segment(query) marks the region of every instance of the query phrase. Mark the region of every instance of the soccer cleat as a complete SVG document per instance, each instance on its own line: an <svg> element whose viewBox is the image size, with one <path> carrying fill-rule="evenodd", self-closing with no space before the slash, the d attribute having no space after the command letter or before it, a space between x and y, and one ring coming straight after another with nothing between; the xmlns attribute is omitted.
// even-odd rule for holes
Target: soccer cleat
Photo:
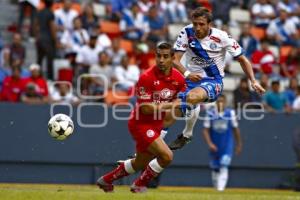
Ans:
<svg viewBox="0 0 300 200"><path fill-rule="evenodd" d="M175 140L168 145L171 150L176 150L180 149L187 144L191 142L192 138L188 138L183 136L183 134L181 134L177 136L176 140Z"/></svg>
<svg viewBox="0 0 300 200"><path fill-rule="evenodd" d="M133 193L143 193L147 192L147 187L145 186L137 186L134 184L132 184L130 188L130 191Z"/></svg>
<svg viewBox="0 0 300 200"><path fill-rule="evenodd" d="M97 181L96 183L98 187L104 191L105 192L112 192L114 191L114 187L113 184L106 183L103 179L103 177L100 177Z"/></svg>

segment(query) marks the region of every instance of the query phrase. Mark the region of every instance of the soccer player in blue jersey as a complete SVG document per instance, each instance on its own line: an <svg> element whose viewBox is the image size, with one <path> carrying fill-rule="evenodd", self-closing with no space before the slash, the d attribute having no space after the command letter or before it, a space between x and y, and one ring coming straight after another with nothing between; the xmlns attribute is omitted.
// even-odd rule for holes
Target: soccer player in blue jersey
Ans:
<svg viewBox="0 0 300 200"><path fill-rule="evenodd" d="M228 178L228 166L230 165L235 147L235 153L238 154L241 152L242 146L241 138L235 113L233 109L225 107L226 103L226 99L224 95L221 95L216 102L216 106L211 109L207 110L207 114L203 124L204 128L203 132L205 141L208 145L210 157L210 166L212 170L212 181L215 188L219 191L223 191L226 186Z"/></svg>
<svg viewBox="0 0 300 200"><path fill-rule="evenodd" d="M239 44L229 35L225 32L211 26L212 18L211 12L204 8L201 7L194 10L191 15L192 24L185 26L181 31L174 45L175 55L174 63L176 68L185 76L187 85L187 90L178 95L182 102L181 110L184 115L187 116L186 125L182 133L168 146L173 150L180 149L192 139L193 129L200 111L200 103L217 101L218 96L222 93L223 87L223 82L225 62L225 53L228 52L238 61L251 83L252 88L258 93L261 94L265 92L264 88L256 81L251 64L247 58L243 55L243 51ZM169 120L165 127L172 125L172 120Z"/></svg>

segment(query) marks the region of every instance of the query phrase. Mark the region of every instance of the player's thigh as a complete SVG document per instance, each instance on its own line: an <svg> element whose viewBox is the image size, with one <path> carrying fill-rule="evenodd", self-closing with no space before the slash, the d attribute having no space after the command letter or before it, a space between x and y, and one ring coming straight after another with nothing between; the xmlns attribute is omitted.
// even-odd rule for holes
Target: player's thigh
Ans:
<svg viewBox="0 0 300 200"><path fill-rule="evenodd" d="M136 144L136 152L143 153L150 153L147 149L156 139L160 137L160 134L162 127L155 124L147 123L140 124L130 123L128 125L129 131L133 138Z"/></svg>
<svg viewBox="0 0 300 200"><path fill-rule="evenodd" d="M150 144L147 150L151 153L157 157L159 157L167 161L171 161L173 158L173 154L172 152L162 138L158 137L160 138L158 138Z"/></svg>
<svg viewBox="0 0 300 200"><path fill-rule="evenodd" d="M180 109L172 109L171 111L167 111L165 115L165 117L163 121L163 126L165 127L169 127L174 124L177 118L182 116L182 113Z"/></svg>
<svg viewBox="0 0 300 200"><path fill-rule="evenodd" d="M187 103L193 105L195 105L205 101L208 99L208 95L206 90L204 88L200 87L196 87L192 89L188 92L187 97Z"/></svg>

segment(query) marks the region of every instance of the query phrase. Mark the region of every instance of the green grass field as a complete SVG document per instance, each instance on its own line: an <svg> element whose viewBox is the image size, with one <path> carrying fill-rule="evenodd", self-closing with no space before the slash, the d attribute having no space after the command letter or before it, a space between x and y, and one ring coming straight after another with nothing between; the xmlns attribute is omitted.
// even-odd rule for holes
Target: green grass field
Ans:
<svg viewBox="0 0 300 200"><path fill-rule="evenodd" d="M238 189L229 189L224 192L220 193L208 188L184 187L161 187L158 189L150 189L147 193L141 194L133 194L129 192L129 186L117 186L114 193L106 194L99 190L96 186L76 185L57 185L35 184L0 184L0 199L3 200L66 200L138 200L142 199L145 200L300 200L300 194L292 191L268 190Z"/></svg>

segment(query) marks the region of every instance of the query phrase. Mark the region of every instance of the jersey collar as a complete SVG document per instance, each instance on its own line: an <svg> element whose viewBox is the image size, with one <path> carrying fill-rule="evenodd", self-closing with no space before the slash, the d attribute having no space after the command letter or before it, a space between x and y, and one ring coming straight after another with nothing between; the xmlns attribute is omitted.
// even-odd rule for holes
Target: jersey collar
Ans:
<svg viewBox="0 0 300 200"><path fill-rule="evenodd" d="M170 74L168 75L166 75L160 71L157 67L158 66L154 66L154 72L158 79L162 79L166 81L171 81L172 79L172 77L173 69L170 70Z"/></svg>

